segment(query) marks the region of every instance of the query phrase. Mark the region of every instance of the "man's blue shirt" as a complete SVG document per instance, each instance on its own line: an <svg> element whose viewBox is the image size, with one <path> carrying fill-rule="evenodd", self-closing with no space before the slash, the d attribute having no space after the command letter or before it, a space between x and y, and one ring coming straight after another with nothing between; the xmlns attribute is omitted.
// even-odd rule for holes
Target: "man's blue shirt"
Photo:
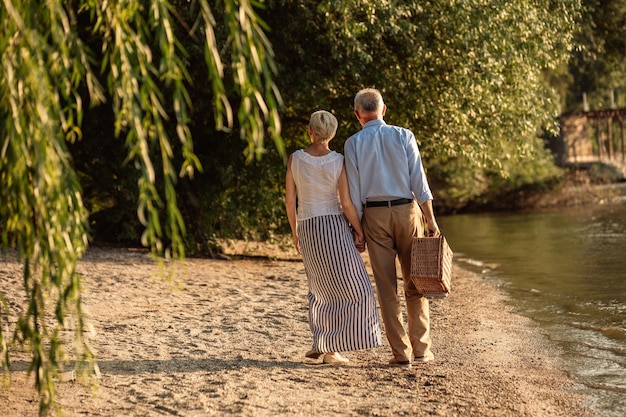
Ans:
<svg viewBox="0 0 626 417"><path fill-rule="evenodd" d="M363 213L363 205L368 201L381 201L405 198L416 199L420 204L433 198L427 180L414 134L408 129L386 124L384 120L378 119L367 122L360 131L351 136L346 142L344 148L346 167L351 197L360 219Z"/></svg>

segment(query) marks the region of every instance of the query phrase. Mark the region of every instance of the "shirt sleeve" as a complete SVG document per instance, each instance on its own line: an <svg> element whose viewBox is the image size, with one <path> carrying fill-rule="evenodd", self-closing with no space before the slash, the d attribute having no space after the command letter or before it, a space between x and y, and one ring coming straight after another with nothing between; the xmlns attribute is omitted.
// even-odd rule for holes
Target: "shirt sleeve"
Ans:
<svg viewBox="0 0 626 417"><path fill-rule="evenodd" d="M344 149L345 155L346 173L347 175L351 200L357 212L359 220L362 218L363 211L359 175L356 158L356 152L353 140L349 139L345 144Z"/></svg>
<svg viewBox="0 0 626 417"><path fill-rule="evenodd" d="M409 171L411 189L417 201L421 204L428 200L432 200L433 198L427 179L422 162L417 142L412 132L408 136L407 145L407 159Z"/></svg>

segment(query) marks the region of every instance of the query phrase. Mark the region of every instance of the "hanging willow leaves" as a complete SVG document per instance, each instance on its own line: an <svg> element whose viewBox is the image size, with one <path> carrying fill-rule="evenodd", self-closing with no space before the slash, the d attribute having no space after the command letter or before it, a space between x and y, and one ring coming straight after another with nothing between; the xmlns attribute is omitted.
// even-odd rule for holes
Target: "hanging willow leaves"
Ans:
<svg viewBox="0 0 626 417"><path fill-rule="evenodd" d="M93 353L85 339L87 323L81 304L81 278L75 267L88 246L88 215L82 200L82 193L65 141L81 140L84 103L94 106L106 102L113 108L115 133L124 140L119 143L127 148L128 160L140 171L138 217L145 228L141 242L155 254L183 258L185 226L176 201L176 179L202 169L194 151L188 124L191 106L188 91L190 81L185 62L186 53L177 37L177 25L188 26L177 11L185 10L185 17L196 13L195 32L203 34L207 77L212 86L215 122L220 129L233 129L235 122L232 115L236 112L242 139L248 141L248 159L262 154L267 130L281 151L280 125L276 108L281 102L273 80L272 51L251 1L243 0L172 2L162 0L142 1L22 1L2 0L0 10L0 200L1 248L14 250L23 267L25 304L10 330L7 317L15 314L0 295L0 342L2 367L8 371L11 345L26 347L40 398L40 415L54 406L54 378L70 358L85 366L79 369L91 374ZM69 317L76 317L74 353L65 353L60 335ZM234 111L226 95L225 74L231 74L234 93L240 97L241 105ZM226 27L230 37L220 44L215 35L215 27ZM222 50L230 51L226 62L233 62L231 71L224 71ZM86 45L98 38L102 51L91 51ZM173 162L178 155L183 162L177 167Z"/></svg>

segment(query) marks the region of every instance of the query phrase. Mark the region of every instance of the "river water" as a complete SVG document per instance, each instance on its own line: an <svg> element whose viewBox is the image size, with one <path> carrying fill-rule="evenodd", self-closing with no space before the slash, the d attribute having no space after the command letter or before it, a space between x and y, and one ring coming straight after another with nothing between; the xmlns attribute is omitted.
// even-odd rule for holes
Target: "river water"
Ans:
<svg viewBox="0 0 626 417"><path fill-rule="evenodd" d="M438 219L441 228L455 254L455 260L468 269L476 271L506 292L516 313L529 317L560 349L566 369L580 382L581 390L590 397L590 405L600 416L621 417L626 415L626 204L575 208L562 208L532 213L482 214L443 216Z"/></svg>

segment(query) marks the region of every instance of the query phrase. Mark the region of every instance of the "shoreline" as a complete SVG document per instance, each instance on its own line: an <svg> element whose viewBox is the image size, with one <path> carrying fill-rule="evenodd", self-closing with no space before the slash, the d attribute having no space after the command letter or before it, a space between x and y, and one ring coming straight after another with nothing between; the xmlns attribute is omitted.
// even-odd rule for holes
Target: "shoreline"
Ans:
<svg viewBox="0 0 626 417"><path fill-rule="evenodd" d="M431 329L435 361L403 370L385 365L391 355L386 339L379 349L344 353L352 361L346 366L329 366L303 357L310 346L304 268L296 255L278 246L239 242L227 247L226 254L240 260L187 259L184 267L176 266L176 282L168 282L143 251L91 248L77 267L84 278L84 304L96 334L89 340L96 353L101 374L96 392L76 381L58 382L58 402L66 416L224 416L393 416L397 415L488 416L591 416L577 382L568 376L558 358L556 348L526 318L512 313L501 290L454 262L451 295L446 299L431 302ZM38 402L31 380L26 378L27 356L12 350L12 386L0 388L0 407L7 416L37 416ZM15 306L22 291L20 265L0 253L0 275L8 304Z"/></svg>

